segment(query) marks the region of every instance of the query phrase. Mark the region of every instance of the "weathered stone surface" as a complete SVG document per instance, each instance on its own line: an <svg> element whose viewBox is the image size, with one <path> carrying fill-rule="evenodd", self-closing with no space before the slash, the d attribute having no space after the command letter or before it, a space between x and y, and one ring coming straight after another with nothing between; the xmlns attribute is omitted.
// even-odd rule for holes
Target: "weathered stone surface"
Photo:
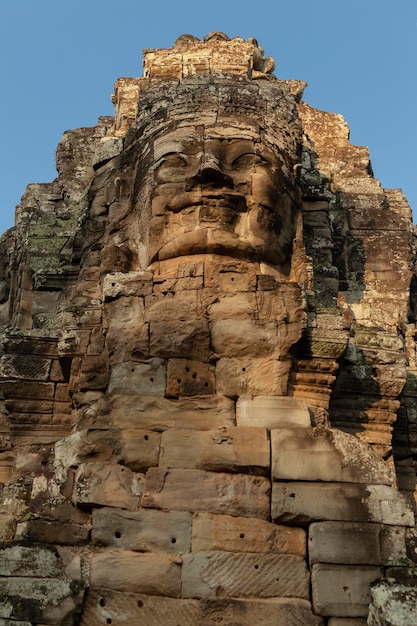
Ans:
<svg viewBox="0 0 417 626"><path fill-rule="evenodd" d="M214 626L219 623L228 624L238 623L244 626L251 626L255 624L259 626L269 626L273 624L280 626L296 626L301 623L307 626L322 626L323 622L320 617L313 615L310 604L307 600L286 598L254 599L243 600L231 599L223 600L208 599L201 602L203 617L201 623L205 626Z"/></svg>
<svg viewBox="0 0 417 626"><path fill-rule="evenodd" d="M143 507L191 511L205 511L213 513L227 513L235 516L268 518L270 510L269 498L270 494L270 481L262 477L256 477L240 474L233 475L199 470L152 468L147 471L144 490L141 503Z"/></svg>
<svg viewBox="0 0 417 626"><path fill-rule="evenodd" d="M320 428L309 429L303 428L279 428L271 431L272 476L278 480L301 480L377 484L392 485L393 473L381 459L365 444L352 435L334 429Z"/></svg>
<svg viewBox="0 0 417 626"><path fill-rule="evenodd" d="M54 521L39 519L31 519L18 525L18 538L35 542L56 544L61 545L81 545L89 542L90 532L88 526L83 526L79 524L70 523L60 520Z"/></svg>
<svg viewBox="0 0 417 626"><path fill-rule="evenodd" d="M56 577L60 575L62 571L62 565L55 551L50 549L38 547L32 547L20 545L5 545L0 550L0 576L5 577L9 576L48 577Z"/></svg>
<svg viewBox="0 0 417 626"><path fill-rule="evenodd" d="M270 449L266 430L260 428L226 427L218 430L200 431L188 429L168 429L161 436L161 452L159 462L159 467L198 469L217 471L224 471L257 474L268 474L270 463Z"/></svg>
<svg viewBox="0 0 417 626"><path fill-rule="evenodd" d="M273 520L281 523L287 521L304 523L308 521L321 520L332 520L386 523L390 525L409 526L414 526L414 516L411 508L407 501L394 489L384 485L368 486L360 484L336 483L324 483L320 484L301 482L291 483L273 483L272 492L271 512Z"/></svg>
<svg viewBox="0 0 417 626"><path fill-rule="evenodd" d="M330 563L376 565L397 562L399 563L406 558L405 528L382 526L378 524L335 522L312 523L309 528L309 555L310 563Z"/></svg>
<svg viewBox="0 0 417 626"><path fill-rule="evenodd" d="M195 552L184 556L182 596L207 598L216 597L271 597L276 596L309 598L309 578L304 559L293 555L273 555L241 553L237 554L225 552Z"/></svg>
<svg viewBox="0 0 417 626"><path fill-rule="evenodd" d="M128 429L124 428L121 432L121 449L120 453L123 464L130 468L133 472L140 472L145 470L152 466L157 466L160 452L160 442L161 434L150 430L134 429Z"/></svg>
<svg viewBox="0 0 417 626"><path fill-rule="evenodd" d="M358 617L367 615L371 596L370 585L382 576L382 569L375 567L353 567L321 564L317 564L312 567L312 586L313 608L316 613L323 616Z"/></svg>
<svg viewBox="0 0 417 626"><path fill-rule="evenodd" d="M51 578L35 578L14 577L2 579L0 593L0 618L27 621L55 626L71 622L78 610L80 602L80 585L73 582Z"/></svg>
<svg viewBox="0 0 417 626"><path fill-rule="evenodd" d="M83 463L78 469L75 476L75 482L73 496L74 503L80 505L101 505L106 506L110 505L133 510L138 508L144 480L143 476L135 474L130 470L124 466L99 462Z"/></svg>
<svg viewBox="0 0 417 626"><path fill-rule="evenodd" d="M231 397L238 397L243 395L264 396L268 395L279 396L284 396L287 391L291 365L290 361L279 361L275 359L249 358L220 358L216 364L216 388L218 393Z"/></svg>
<svg viewBox="0 0 417 626"><path fill-rule="evenodd" d="M131 551L114 549L94 554L91 560L91 567L90 584L93 589L110 589L120 591L144 593L150 595L161 595L171 597L179 597L181 590L181 559L161 553L139 553Z"/></svg>
<svg viewBox="0 0 417 626"><path fill-rule="evenodd" d="M131 624L140 623L150 626L177 626L181 624L199 624L202 616L199 600L174 598L155 595L145 595L138 593L122 593L105 587L101 590L90 590L87 594L80 626L100 626L107 623L113 623L127 626Z"/></svg>
<svg viewBox="0 0 417 626"><path fill-rule="evenodd" d="M220 623L229 624L238 622L243 626L250 626L255 623L260 626L268 626L273 623L279 626L296 626L301 622L307 626L322 626L322 619L313 615L310 604L306 600L288 598L280 599L275 598L254 600L235 600L209 599L201 601L192 599L180 599L119 592L104 589L100 592L89 590L80 626L98 626L110 619L114 622L127 625L139 620L148 626L158 626L163 622L164 626L192 625L213 626Z"/></svg>
<svg viewBox="0 0 417 626"><path fill-rule="evenodd" d="M371 591L372 601L369 608L369 614L367 624L370 626L404 626L417 623L417 590L414 585L410 586L396 583L394 580L383 580L372 586Z"/></svg>
<svg viewBox="0 0 417 626"><path fill-rule="evenodd" d="M311 425L310 415L306 403L296 398L290 397L266 396L253 397L247 396L243 396L238 399L236 406L236 420L238 426L254 426L271 429L289 426L296 426L307 427Z"/></svg>
<svg viewBox="0 0 417 626"><path fill-rule="evenodd" d="M187 359L169 359L167 369L167 384L166 395L170 397L203 395L206 394L214 394L216 389L216 383L215 370L213 366L199 361L194 361Z"/></svg>
<svg viewBox="0 0 417 626"><path fill-rule="evenodd" d="M115 272L108 274L104 277L103 290L104 297L108 300L119 298L121 296L144 296L152 294L153 279L152 281L152 273L144 271L132 272L133 271L127 273Z"/></svg>
<svg viewBox="0 0 417 626"><path fill-rule="evenodd" d="M214 551L221 550L231 552L249 552L294 554L306 558L306 533L304 529L278 525L255 518L233 517L229 515L215 515L207 513L197 513L193 515L192 538L192 551Z"/></svg>
<svg viewBox="0 0 417 626"><path fill-rule="evenodd" d="M230 399L219 396L207 396L187 398L172 400L150 396L127 397L122 395L114 395L111 399L112 410L111 415L115 425L121 428L133 428L157 430L164 430L170 427L192 427L198 429L203 429L230 425L234 425L235 413L234 403Z"/></svg>
<svg viewBox="0 0 417 626"><path fill-rule="evenodd" d="M189 552L191 547L191 528L192 518L190 513L184 512L143 510L135 512L128 512L120 509L110 508L104 508L93 511L92 532L92 543L98 546L105 546L143 552Z"/></svg>
<svg viewBox="0 0 417 626"><path fill-rule="evenodd" d="M142 363L138 363L133 361L124 362L116 365L112 368L108 389L110 393L115 392L119 394L150 395L164 396L167 384L167 374L165 361L158 359L150 359Z"/></svg>

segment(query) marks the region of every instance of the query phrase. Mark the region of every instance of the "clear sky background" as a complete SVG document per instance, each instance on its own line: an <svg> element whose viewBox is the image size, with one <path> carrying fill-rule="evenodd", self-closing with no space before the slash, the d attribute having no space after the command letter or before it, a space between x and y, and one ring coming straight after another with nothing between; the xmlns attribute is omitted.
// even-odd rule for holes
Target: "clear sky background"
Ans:
<svg viewBox="0 0 417 626"><path fill-rule="evenodd" d="M417 106L417 0L272 0L261 2L253 0L85 0L0 0L0 75L1 83L0 114L1 136L0 189L0 233L13 225L15 207L29 182L51 182L56 176L54 157L56 146L65 130L95 124L99 116L114 113L109 97L118 76L142 76L142 48L171 47L179 35L189 33L201 38L215 29L231 36L255 37L268 55L276 60L275 74L282 79L295 78L309 82L303 97L311 106L344 115L351 129L351 143L369 147L375 175L386 188L402 188L417 216Z"/></svg>

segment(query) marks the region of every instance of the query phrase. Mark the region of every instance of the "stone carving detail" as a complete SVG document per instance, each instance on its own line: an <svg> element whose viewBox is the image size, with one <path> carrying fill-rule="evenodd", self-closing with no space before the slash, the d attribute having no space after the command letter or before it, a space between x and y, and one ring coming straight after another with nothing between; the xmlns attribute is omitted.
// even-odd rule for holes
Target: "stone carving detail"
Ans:
<svg viewBox="0 0 417 626"><path fill-rule="evenodd" d="M98 625L103 623L226 624L365 624L371 600L370 624L390 614L392 598L403 598L415 582L415 497L416 422L415 237L408 205L400 190L384 190L373 176L367 148L351 146L343 117L313 109L301 101L304 82L278 80L258 43L211 32L203 41L185 34L169 50L144 50L144 77L118 79L113 96L115 118L100 118L97 127L67 132L57 150L58 179L47 185L29 185L17 210L16 226L0 239L0 395L0 482L4 485L0 516L1 550L0 619L22 624Z"/></svg>

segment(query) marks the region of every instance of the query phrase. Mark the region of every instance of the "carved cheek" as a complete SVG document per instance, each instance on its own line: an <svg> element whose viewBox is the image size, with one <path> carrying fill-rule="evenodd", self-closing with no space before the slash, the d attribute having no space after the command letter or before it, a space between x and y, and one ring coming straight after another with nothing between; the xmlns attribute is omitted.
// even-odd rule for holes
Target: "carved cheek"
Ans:
<svg viewBox="0 0 417 626"><path fill-rule="evenodd" d="M251 187L253 202L258 205L262 205L274 209L278 201L277 192L268 173L264 171L259 171L252 174Z"/></svg>

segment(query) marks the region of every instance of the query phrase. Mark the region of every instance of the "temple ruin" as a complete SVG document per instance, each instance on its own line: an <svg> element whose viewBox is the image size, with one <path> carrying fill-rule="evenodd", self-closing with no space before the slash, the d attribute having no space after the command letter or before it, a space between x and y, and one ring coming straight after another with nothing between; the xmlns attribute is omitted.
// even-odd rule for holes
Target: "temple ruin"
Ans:
<svg viewBox="0 0 417 626"><path fill-rule="evenodd" d="M16 225L0 238L0 485L0 626L215 626L415 626L417 622L417 536L415 527L417 438L417 323L416 234L409 205L401 190L384 189L373 173L367 148L350 145L348 127L342 115L315 110L302 99L306 82L276 78L273 61L253 39L232 38L216 32L202 39L183 34L170 49L144 50L143 77L118 79L113 92L114 117L100 117L96 127L66 131L56 151L57 178L49 184L29 184L16 211Z"/></svg>

